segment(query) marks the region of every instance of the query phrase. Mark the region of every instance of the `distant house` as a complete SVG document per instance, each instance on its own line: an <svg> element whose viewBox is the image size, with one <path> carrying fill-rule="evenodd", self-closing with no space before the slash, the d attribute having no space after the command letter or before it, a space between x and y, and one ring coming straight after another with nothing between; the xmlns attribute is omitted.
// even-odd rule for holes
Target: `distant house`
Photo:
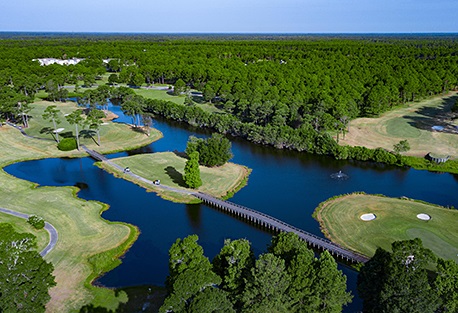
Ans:
<svg viewBox="0 0 458 313"><path fill-rule="evenodd" d="M34 59L31 61L37 61L39 62L41 66L47 66L52 64L67 65L75 65L85 59L83 58L74 58L68 59L62 60L64 59L48 58L41 58L39 59ZM108 62L112 59L104 59L103 62L104 64L108 64Z"/></svg>
<svg viewBox="0 0 458 313"><path fill-rule="evenodd" d="M41 66L47 66L52 64L67 65L75 65L85 59L79 58L75 58L63 60L62 59L50 58L42 58L40 59L33 59L33 61L37 61L39 62Z"/></svg>

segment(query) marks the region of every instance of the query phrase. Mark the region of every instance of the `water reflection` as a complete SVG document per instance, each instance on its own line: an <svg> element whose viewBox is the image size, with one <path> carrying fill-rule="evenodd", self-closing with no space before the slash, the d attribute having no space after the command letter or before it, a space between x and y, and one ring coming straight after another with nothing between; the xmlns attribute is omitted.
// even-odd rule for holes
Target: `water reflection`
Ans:
<svg viewBox="0 0 458 313"><path fill-rule="evenodd" d="M199 204L187 204L186 207L186 213L191 227L196 233L200 232L202 224L201 222L202 216L201 209L201 205Z"/></svg>
<svg viewBox="0 0 458 313"><path fill-rule="evenodd" d="M91 158L77 159L49 159L17 163L4 168L9 174L44 185L61 186L65 185L86 184L90 188L82 189L78 195L86 200L97 200L109 204L111 208L103 213L104 218L114 221L123 221L138 226L141 232L137 241L123 258L123 264L100 279L100 283L112 287L151 284L163 285L168 272L168 249L175 240L191 234L197 234L207 256L211 259L218 253L227 238L233 239L248 238L256 254L264 252L272 234L204 205L186 205L169 202L131 183L115 177L94 166ZM333 196L358 191L383 194L394 197L406 196L446 206L450 205L458 207L458 199L455 195L458 188L458 175L441 174L394 167L375 163L335 160L329 157L318 156L254 145L239 138L231 138L234 156L232 162L243 164L253 170L247 185L234 196L231 201L266 213L322 237L318 223L312 217L312 213L319 203ZM127 152L111 154L110 158L136 154L164 151L184 151L189 135L204 137L211 135L209 131L163 120L155 119L154 126L164 134L164 138L146 147ZM356 295L356 272L341 266L348 278L349 289ZM354 302L343 312L355 312L361 309L361 302L356 296ZM347 180L334 180L328 175L340 171L352 178ZM119 108L111 105L111 109L118 112L120 122L125 118Z"/></svg>

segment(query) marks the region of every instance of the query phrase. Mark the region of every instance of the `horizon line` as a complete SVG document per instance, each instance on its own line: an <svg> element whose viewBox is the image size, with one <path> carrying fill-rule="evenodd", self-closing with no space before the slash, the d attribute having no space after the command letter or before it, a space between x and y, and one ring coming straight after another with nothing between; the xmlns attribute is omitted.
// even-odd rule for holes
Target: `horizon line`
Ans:
<svg viewBox="0 0 458 313"><path fill-rule="evenodd" d="M0 30L0 33L42 33L75 34L149 34L168 35L172 34L189 35L201 34L204 35L210 34L217 35L249 35L319 35L323 34L336 35L336 34L349 35L358 34L356 35L369 34L458 34L458 31L432 31L428 32L420 31L405 32L407 31L393 32L384 32L380 31L372 32L197 32L160 32L138 31L54 31L48 30L44 31L30 30Z"/></svg>

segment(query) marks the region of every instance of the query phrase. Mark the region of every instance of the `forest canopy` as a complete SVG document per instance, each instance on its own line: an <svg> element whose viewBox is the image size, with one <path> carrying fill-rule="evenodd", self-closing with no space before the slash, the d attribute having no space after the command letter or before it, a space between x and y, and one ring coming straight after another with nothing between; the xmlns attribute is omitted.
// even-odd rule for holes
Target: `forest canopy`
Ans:
<svg viewBox="0 0 458 313"><path fill-rule="evenodd" d="M61 87L81 80L89 84L94 83L94 78L108 71L119 74L118 81L134 85L183 82L188 86L204 92L205 99L219 104L227 111L243 120L259 125L288 125L295 128L305 123L311 123L315 129L330 129L339 127L351 118L378 114L402 103L454 89L458 84L458 41L452 39L428 38L404 39L382 38L294 40L174 40L152 41L121 38L104 40L93 38L68 38L52 39L40 38L23 41L9 39L0 41L0 95L14 99L14 94L30 97L39 89L46 88L52 93L52 97L60 98ZM40 66L36 58L83 59L79 64L66 66L58 65ZM5 88L12 90L13 94L6 95Z"/></svg>
<svg viewBox="0 0 458 313"><path fill-rule="evenodd" d="M287 36L283 37L222 37L214 38L151 36L101 36L59 37L33 37L26 40L8 39L0 40L0 120L18 121L27 116L28 105L39 90L45 90L50 101L63 100L68 96L67 85L92 87L103 74L114 75L108 85L120 84L120 87L99 86L113 102L121 102L134 120L139 113L158 115L195 126L211 128L219 133L242 137L252 142L282 148L334 156L338 159L368 160L403 165L412 163L408 159L382 149L374 150L358 147L339 146L329 134L345 135L350 120L357 117L374 116L406 103L458 89L458 41L456 36L415 36L404 38L394 36L316 37ZM185 106L170 102L130 95L126 90L155 84L175 85L174 94L186 94ZM80 60L78 64L41 66L37 58L55 58L63 60ZM206 111L195 105L195 100L203 101L218 110L214 112ZM85 93L80 98L94 104L93 94ZM194 97L190 90L201 91L201 97Z"/></svg>

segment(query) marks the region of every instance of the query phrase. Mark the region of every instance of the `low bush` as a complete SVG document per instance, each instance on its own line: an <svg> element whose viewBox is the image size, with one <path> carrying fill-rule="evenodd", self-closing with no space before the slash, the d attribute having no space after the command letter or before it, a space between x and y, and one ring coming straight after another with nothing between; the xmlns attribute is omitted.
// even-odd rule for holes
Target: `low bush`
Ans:
<svg viewBox="0 0 458 313"><path fill-rule="evenodd" d="M45 222L42 218L35 215L32 215L28 218L27 222L31 225L36 229L40 229L44 228L45 224Z"/></svg>
<svg viewBox="0 0 458 313"><path fill-rule="evenodd" d="M64 138L59 142L58 147L58 149L62 151L69 151L73 150L77 148L77 143L75 138Z"/></svg>

